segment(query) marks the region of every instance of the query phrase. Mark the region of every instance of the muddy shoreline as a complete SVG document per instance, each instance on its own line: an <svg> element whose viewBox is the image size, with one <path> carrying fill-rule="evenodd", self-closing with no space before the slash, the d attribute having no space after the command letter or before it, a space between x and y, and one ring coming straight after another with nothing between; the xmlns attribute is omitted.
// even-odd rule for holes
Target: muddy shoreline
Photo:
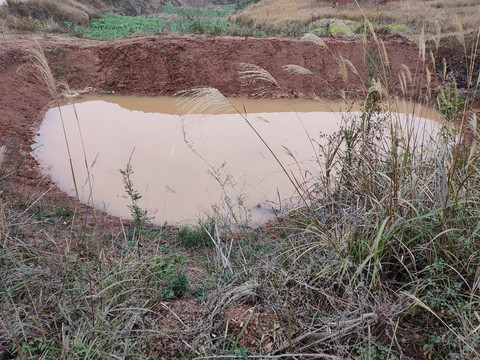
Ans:
<svg viewBox="0 0 480 360"><path fill-rule="evenodd" d="M80 39L70 40L35 40L26 36L0 42L0 146L5 145L7 150L2 169L2 175L12 179L13 191L34 198L41 196L46 206L59 207L73 207L76 201L54 186L49 178L42 177L39 166L31 154L31 147L46 110L54 104L52 96L34 68L28 55L28 49L39 45L43 48L54 76L59 81L66 81L73 91L87 91L112 92L131 95L172 95L181 90L197 86L213 86L229 97L253 97L257 94L252 90L266 85L261 83L243 84L238 73L240 63L251 63L267 69L275 78L282 89L264 88L271 97L305 98L320 97L334 100L345 90L353 95L362 92L362 84L352 71L348 72L349 82L347 87L339 70L338 58L340 54L354 65L361 77L365 76L365 64L362 40L325 39L328 49L312 42L305 42L291 38L248 38L169 34L143 37L130 37L107 42ZM383 38L391 62L392 76L396 80L404 64L413 71L417 65L418 47L401 36ZM299 65L312 71L315 75L302 75L288 74L282 67L289 64Z"/></svg>

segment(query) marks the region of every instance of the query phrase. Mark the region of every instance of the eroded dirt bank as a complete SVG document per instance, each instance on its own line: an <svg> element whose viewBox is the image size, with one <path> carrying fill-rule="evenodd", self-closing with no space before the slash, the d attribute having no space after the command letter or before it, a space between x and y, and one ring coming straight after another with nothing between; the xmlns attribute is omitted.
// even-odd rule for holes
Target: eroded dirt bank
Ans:
<svg viewBox="0 0 480 360"><path fill-rule="evenodd" d="M88 87L101 91L112 91L126 94L171 95L181 90L196 86L214 86L227 96L255 96L255 88L264 84L246 84L241 81L238 71L241 63L254 64L266 69L276 78L281 89L271 89L273 97L338 97L341 91L349 91L353 94L362 89L360 81L347 64L349 83L347 87L338 66L339 54L351 62L359 72L360 78L364 78L366 67L362 42L333 39L325 39L328 48L317 44L288 38L254 38L216 37L193 35L161 35L155 36L126 38L108 42L81 40L57 41L40 41L53 73L58 80L66 80L73 90L82 90ZM0 145L6 145L7 151L1 174L10 174L19 193L37 195L41 194L52 185L49 180L42 177L37 164L30 153L43 112L53 99L47 88L31 65L27 50L37 45L29 37L0 42ZM392 69L392 79L396 79L403 65L409 67L414 74L418 63L418 50L416 45L400 37L384 38ZM46 202L68 203L69 197L53 187L45 197ZM288 74L282 67L289 64L299 65L312 71L315 75Z"/></svg>

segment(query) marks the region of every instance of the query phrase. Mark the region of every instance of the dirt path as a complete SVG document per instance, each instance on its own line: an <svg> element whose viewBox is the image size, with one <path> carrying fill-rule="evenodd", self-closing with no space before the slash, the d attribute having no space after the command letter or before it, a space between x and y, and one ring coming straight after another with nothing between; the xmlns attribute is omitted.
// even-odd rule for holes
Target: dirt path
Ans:
<svg viewBox="0 0 480 360"><path fill-rule="evenodd" d="M242 96L251 97L255 95L254 86L243 86L238 73L240 63L250 63L265 68L276 78L281 88L271 93L272 97L338 97L341 91L347 90L355 94L362 86L353 72L349 71L349 84L347 88L339 71L338 59L339 53L357 68L362 77L365 72L364 52L361 40L351 41L336 39L325 39L328 49L314 43L288 38L262 38L218 37L195 35L175 35L171 34L143 37L132 37L106 42L79 39L57 40L39 40L57 80L66 80L73 90L82 90L88 87L101 91L112 91L125 94L172 95L178 91L196 86L214 86L227 96ZM7 152L1 173L9 175L17 192L37 196L53 186L50 180L42 177L37 163L31 155L31 147L45 111L51 105L52 97L34 69L30 65L27 50L37 45L34 37L20 36L0 42L0 146L6 144ZM390 37L383 39L391 62L392 76L395 80L403 64L409 67L413 73L417 65L418 51L416 45L401 37ZM73 200L54 187L45 197L45 201L53 206L68 205ZM312 71L315 75L290 75L281 67L289 64L300 65Z"/></svg>

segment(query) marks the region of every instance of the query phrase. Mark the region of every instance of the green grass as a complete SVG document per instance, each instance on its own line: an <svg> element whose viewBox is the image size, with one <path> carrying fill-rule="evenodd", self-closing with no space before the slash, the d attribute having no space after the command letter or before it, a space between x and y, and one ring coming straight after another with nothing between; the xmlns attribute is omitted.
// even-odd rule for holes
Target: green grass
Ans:
<svg viewBox="0 0 480 360"><path fill-rule="evenodd" d="M177 238L179 242L187 248L198 248L207 246L212 244L211 240L208 235L204 228L208 230L212 235L214 232L214 228L212 224L205 224L201 223L196 226L184 226L179 229L177 234Z"/></svg>
<svg viewBox="0 0 480 360"><path fill-rule="evenodd" d="M131 35L151 35L159 33L196 33L225 34L233 32L242 32L241 27L220 18L210 19L177 19L171 20L163 18L158 19L152 18L123 16L112 14L105 14L101 19L91 19L91 28L83 28L70 24L65 25L72 27L75 31L90 37L101 39L110 40Z"/></svg>
<svg viewBox="0 0 480 360"><path fill-rule="evenodd" d="M184 16L180 19L152 18L123 16L112 14L105 14L101 19L91 19L91 28L83 28L69 24L66 25L87 36L100 39L110 40L131 35L151 35L159 33L196 33L225 34L242 31L241 27L226 20L224 18L234 10L230 7L224 6L224 10L211 9L203 10L166 5L163 10L163 14L172 14Z"/></svg>
<svg viewBox="0 0 480 360"><path fill-rule="evenodd" d="M163 19L144 18L136 17L123 16L111 14L105 14L101 19L91 19L91 28L84 30L85 34L92 37L106 39L108 40L136 34L146 34L146 35L158 33L162 33L167 25L167 21Z"/></svg>

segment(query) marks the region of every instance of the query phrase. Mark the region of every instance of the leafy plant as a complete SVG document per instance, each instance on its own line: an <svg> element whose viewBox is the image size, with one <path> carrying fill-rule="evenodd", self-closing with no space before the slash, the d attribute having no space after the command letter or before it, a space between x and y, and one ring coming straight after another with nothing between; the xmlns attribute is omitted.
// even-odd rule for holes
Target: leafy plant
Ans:
<svg viewBox="0 0 480 360"><path fill-rule="evenodd" d="M455 83L452 83L451 85L444 88L439 88L438 91L439 92L438 99L438 107L441 112L445 117L445 121L451 122L455 121L461 113L463 109L465 104L465 100L459 97L458 94Z"/></svg>
<svg viewBox="0 0 480 360"><path fill-rule="evenodd" d="M194 32L199 33L226 34L236 32L241 32L242 28L219 17L197 15L197 12L188 12L184 15L184 19L175 19L171 20L163 18L158 19L152 18L123 16L112 14L105 14L102 18L96 19L91 19L91 28L81 28L75 25L70 26L77 32L82 32L87 36L108 40L133 35L151 35L159 33L171 32L176 33L190 33Z"/></svg>
<svg viewBox="0 0 480 360"><path fill-rule="evenodd" d="M46 360L52 360L57 359L61 349L57 348L55 345L54 339L46 339L43 337L35 337L27 338L20 334L18 341L13 344L12 350L12 354L26 360L35 360L39 358L39 357Z"/></svg>
<svg viewBox="0 0 480 360"><path fill-rule="evenodd" d="M131 204L128 205L133 220L135 224L136 230L136 236L139 241L142 239L144 231L145 226L151 218L149 216L147 210L140 207L138 203L142 196L139 192L134 186L132 179L132 176L134 172L131 165L131 157L124 169L118 169L123 178L124 188L127 195L130 200Z"/></svg>
<svg viewBox="0 0 480 360"><path fill-rule="evenodd" d="M164 298L169 299L180 298L189 292L190 286L188 278L181 268L181 256L176 255L172 255L162 258L154 257L149 261L149 265L152 269L151 273L153 276L149 281L153 281L152 286L159 287L159 295Z"/></svg>
<svg viewBox="0 0 480 360"><path fill-rule="evenodd" d="M396 360L396 356L392 355L390 350L379 347L373 344L366 348L359 346L355 346L359 354L355 356L355 360Z"/></svg>

